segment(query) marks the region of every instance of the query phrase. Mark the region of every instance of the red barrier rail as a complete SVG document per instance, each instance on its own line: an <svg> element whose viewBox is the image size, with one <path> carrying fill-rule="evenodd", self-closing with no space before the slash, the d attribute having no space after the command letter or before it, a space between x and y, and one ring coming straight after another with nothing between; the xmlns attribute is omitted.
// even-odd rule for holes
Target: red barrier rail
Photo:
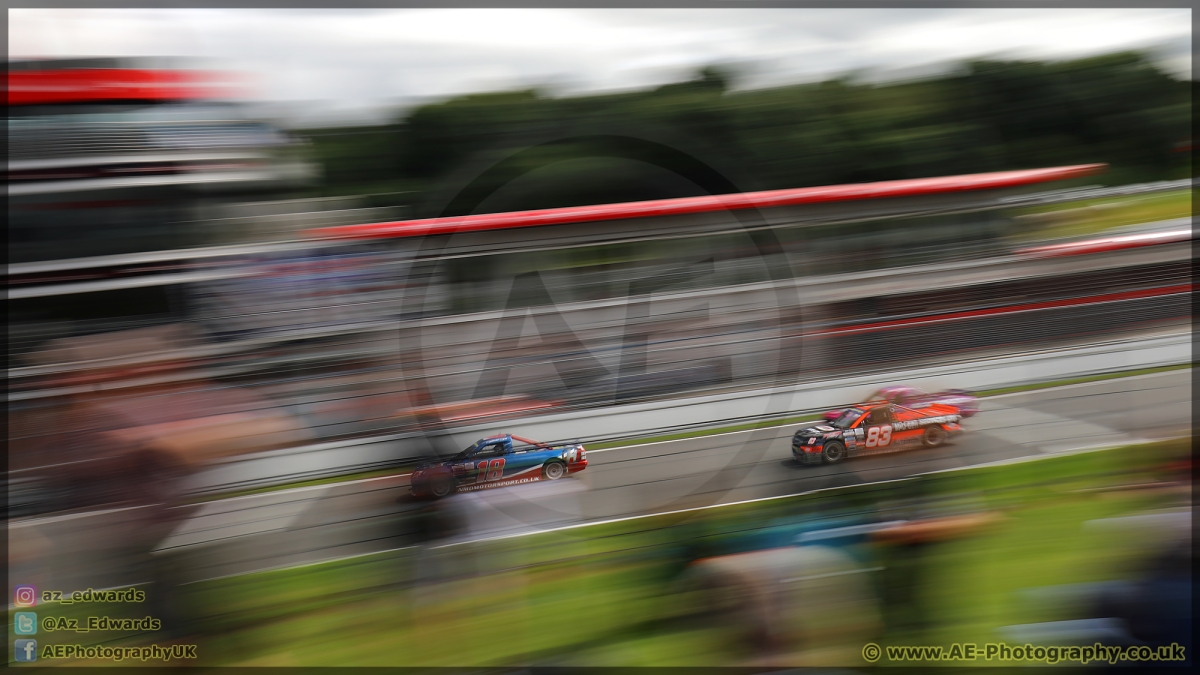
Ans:
<svg viewBox="0 0 1200 675"><path fill-rule="evenodd" d="M1107 167L1104 163L941 177L790 189L623 203L364 224L313 229L305 233L312 237L326 239L366 239L411 237L563 224L693 214L729 210L760 209L809 204L875 199L896 198L1009 188L1081 177L1099 173Z"/></svg>
<svg viewBox="0 0 1200 675"><path fill-rule="evenodd" d="M1058 300L948 313L929 316L870 323L805 333L804 337L829 336L873 332L897 328L939 323L957 320L1018 313L1040 310L1164 296L1191 293L1193 289L1193 284L1179 284L1170 286Z"/></svg>

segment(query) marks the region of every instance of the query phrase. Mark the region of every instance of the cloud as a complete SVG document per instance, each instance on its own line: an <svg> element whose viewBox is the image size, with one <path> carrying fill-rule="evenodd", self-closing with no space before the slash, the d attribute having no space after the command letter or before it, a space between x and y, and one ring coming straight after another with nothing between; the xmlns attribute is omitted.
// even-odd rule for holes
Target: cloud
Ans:
<svg viewBox="0 0 1200 675"><path fill-rule="evenodd" d="M10 9L9 56L179 56L203 59L252 73L260 84L258 95L266 101L336 101L340 107L364 109L478 91L552 84L559 91L576 93L647 87L673 81L708 63L741 63L748 74L745 86L765 86L855 71L922 67L969 57L999 55L1032 58L1060 58L1131 48L1158 47L1165 64L1190 77L1190 65L1179 45L1190 46L1191 18L1189 9L748 9L383 9L373 10L149 9L99 10Z"/></svg>

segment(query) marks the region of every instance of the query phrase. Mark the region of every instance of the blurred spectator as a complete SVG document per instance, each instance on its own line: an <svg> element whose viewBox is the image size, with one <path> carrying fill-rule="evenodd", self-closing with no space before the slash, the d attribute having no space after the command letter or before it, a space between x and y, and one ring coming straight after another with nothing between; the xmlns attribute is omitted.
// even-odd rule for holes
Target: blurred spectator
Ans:
<svg viewBox="0 0 1200 675"><path fill-rule="evenodd" d="M1123 621L1134 644L1148 645L1155 648L1176 643L1184 646L1190 664L1192 656L1192 549L1190 541L1177 541L1165 551L1151 558L1129 583L1105 586L1094 601L1093 617L1116 618Z"/></svg>
<svg viewBox="0 0 1200 675"><path fill-rule="evenodd" d="M200 345L184 327L176 325L57 340L34 357L35 362L60 370L46 386L71 391L54 427L43 432L60 440L60 466L50 470L49 478L71 485L70 503L78 506L105 503L166 504L178 498L179 481L214 459L294 445L310 437L306 429L277 405L243 388L220 384L204 377L183 354ZM34 466L52 464L44 458L23 460Z"/></svg>
<svg viewBox="0 0 1200 675"><path fill-rule="evenodd" d="M932 567L938 547L943 543L976 535L999 520L998 514L985 511L968 494L938 497L917 493L884 506L880 510L892 524L872 532L871 537L879 546L878 561L883 568L879 577L888 632L912 635L916 640L935 626L932 595L937 585L937 570ZM922 481L911 483L917 490L922 489Z"/></svg>

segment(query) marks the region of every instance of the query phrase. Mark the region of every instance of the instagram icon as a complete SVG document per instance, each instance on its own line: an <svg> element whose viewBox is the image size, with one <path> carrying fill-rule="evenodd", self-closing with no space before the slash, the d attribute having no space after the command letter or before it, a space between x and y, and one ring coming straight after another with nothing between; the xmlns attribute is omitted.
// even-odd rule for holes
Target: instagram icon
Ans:
<svg viewBox="0 0 1200 675"><path fill-rule="evenodd" d="M37 601L37 592L36 587L29 585L20 585L15 587L14 598L14 605L20 607L32 607L36 605Z"/></svg>

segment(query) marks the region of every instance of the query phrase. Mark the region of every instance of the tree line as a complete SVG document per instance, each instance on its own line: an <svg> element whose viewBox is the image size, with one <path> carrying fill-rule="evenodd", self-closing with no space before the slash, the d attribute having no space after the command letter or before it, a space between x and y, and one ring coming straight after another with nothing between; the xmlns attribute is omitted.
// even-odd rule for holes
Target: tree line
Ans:
<svg viewBox="0 0 1200 675"><path fill-rule="evenodd" d="M704 68L689 80L638 92L558 98L537 90L473 94L411 109L389 125L311 129L300 133L310 141L314 160L322 167L324 194L400 193L419 217L627 201L744 190L763 190L1101 162L1111 165L1109 172L1091 181L1112 184L1181 178L1190 175L1191 83L1172 77L1141 52L1119 53L1059 62L980 60L965 62L948 74L916 81L872 83L845 76L820 82L756 90L733 90L736 75L716 67Z"/></svg>

